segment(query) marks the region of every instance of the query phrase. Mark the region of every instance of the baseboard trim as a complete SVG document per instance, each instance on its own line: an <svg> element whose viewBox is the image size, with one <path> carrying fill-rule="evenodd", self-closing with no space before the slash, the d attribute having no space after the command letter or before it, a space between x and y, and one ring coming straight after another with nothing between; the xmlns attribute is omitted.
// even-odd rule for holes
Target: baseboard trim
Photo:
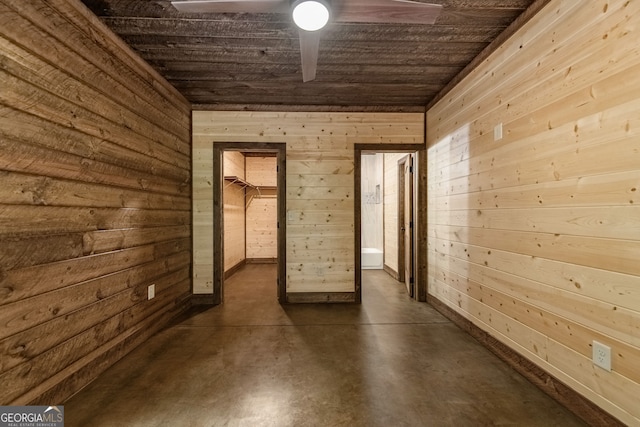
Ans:
<svg viewBox="0 0 640 427"><path fill-rule="evenodd" d="M276 264L278 263L278 259L276 258L248 258L245 260L247 264Z"/></svg>
<svg viewBox="0 0 640 427"><path fill-rule="evenodd" d="M331 293L314 292L306 293L297 293L287 292L287 303L356 303L356 297L354 292L337 293L339 292Z"/></svg>
<svg viewBox="0 0 640 427"><path fill-rule="evenodd" d="M478 341L528 380L591 426L624 426L626 425L557 379L537 365L521 355L486 332L433 296L429 294L428 303L447 318Z"/></svg>
<svg viewBox="0 0 640 427"><path fill-rule="evenodd" d="M227 279L237 272L243 267L247 264L247 259L244 259L235 265L224 272L224 279Z"/></svg>
<svg viewBox="0 0 640 427"><path fill-rule="evenodd" d="M83 389L110 367L153 336L171 324L189 309L189 303L190 299L188 295L181 295L176 299L173 307L166 306L154 315L150 316L135 326L138 330L116 343L108 342L74 363L74 366L86 360L84 365L78 366L77 370L27 403L29 405L47 405L51 402L64 402Z"/></svg>
<svg viewBox="0 0 640 427"><path fill-rule="evenodd" d="M192 306L211 305L215 305L215 301L214 296L213 294L193 294L191 297L190 301L190 305Z"/></svg>
<svg viewBox="0 0 640 427"><path fill-rule="evenodd" d="M383 270L387 273L397 281L399 281L399 279L400 277L398 272L387 265L385 263L383 266Z"/></svg>

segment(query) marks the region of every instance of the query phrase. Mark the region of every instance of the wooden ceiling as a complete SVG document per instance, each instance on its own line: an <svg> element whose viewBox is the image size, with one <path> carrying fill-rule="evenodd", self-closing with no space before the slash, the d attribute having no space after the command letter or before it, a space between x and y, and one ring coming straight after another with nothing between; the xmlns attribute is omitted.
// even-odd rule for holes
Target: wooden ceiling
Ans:
<svg viewBox="0 0 640 427"><path fill-rule="evenodd" d="M327 108L364 111L421 111L458 79L490 50L547 2L538 0L427 0L444 6L434 25L332 23L322 32L316 80L302 83L298 31L287 14L195 14L179 13L167 0L82 0L88 7L199 109L231 109L262 110L267 109L310 110Z"/></svg>

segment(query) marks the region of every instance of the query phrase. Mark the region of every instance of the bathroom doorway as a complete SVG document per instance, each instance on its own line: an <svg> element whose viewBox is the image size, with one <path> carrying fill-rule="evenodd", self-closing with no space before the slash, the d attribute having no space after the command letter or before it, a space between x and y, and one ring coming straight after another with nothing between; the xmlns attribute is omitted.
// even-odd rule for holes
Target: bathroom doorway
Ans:
<svg viewBox="0 0 640 427"><path fill-rule="evenodd" d="M421 259L419 254L425 248L418 248L419 233L426 233L426 204L419 196L419 176L417 167L425 154L424 146L411 144L402 145L394 144L382 145L366 144L356 144L355 167L355 234L356 260L356 301L360 302L362 294L362 269L381 269L399 281L405 283L408 295L421 301L426 300L426 280L419 281L418 269L426 272L426 255ZM425 224L421 229L416 226L420 217ZM423 168L426 177L426 161ZM422 210L420 203L425 206Z"/></svg>

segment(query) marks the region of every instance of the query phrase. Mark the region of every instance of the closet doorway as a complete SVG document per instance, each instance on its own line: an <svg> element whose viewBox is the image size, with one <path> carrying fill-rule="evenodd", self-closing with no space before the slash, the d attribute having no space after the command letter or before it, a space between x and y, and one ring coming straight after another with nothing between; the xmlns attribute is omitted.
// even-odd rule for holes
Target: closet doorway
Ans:
<svg viewBox="0 0 640 427"><path fill-rule="evenodd" d="M282 143L214 143L213 158L214 268L214 304L221 304L224 300L224 280L249 262L277 262L277 279L274 285L279 303L286 303L286 223L284 219L286 203L286 145Z"/></svg>

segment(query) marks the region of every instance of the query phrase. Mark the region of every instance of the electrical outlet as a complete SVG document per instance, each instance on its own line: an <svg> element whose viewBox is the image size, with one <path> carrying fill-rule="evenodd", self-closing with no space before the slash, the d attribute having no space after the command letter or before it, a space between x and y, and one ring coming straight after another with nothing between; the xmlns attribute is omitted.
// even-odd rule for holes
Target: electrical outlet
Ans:
<svg viewBox="0 0 640 427"><path fill-rule="evenodd" d="M155 284L153 284L148 286L148 300L150 300L154 298L155 296Z"/></svg>
<svg viewBox="0 0 640 427"><path fill-rule="evenodd" d="M598 366L610 372L611 370L611 348L605 345L594 340L592 343L593 354L592 355L593 363Z"/></svg>

